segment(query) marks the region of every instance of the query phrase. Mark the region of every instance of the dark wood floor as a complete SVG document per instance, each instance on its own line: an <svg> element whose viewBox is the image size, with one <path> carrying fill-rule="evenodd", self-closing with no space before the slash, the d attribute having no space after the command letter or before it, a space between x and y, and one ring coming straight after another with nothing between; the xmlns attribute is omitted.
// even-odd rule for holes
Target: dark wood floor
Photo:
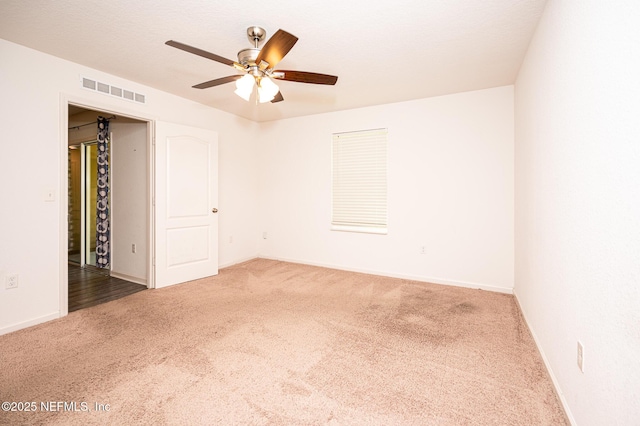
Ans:
<svg viewBox="0 0 640 426"><path fill-rule="evenodd" d="M147 289L146 286L116 278L110 277L108 272L88 265L84 268L69 262L68 275L68 311L71 312L121 298L135 293Z"/></svg>

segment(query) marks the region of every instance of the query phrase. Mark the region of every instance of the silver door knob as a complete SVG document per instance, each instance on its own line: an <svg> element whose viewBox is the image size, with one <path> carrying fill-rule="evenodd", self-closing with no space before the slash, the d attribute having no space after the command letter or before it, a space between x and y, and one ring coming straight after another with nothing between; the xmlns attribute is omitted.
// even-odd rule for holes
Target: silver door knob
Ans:
<svg viewBox="0 0 640 426"><path fill-rule="evenodd" d="M218 209L217 208L213 208L212 211L212 213L217 213L218 211Z"/></svg>

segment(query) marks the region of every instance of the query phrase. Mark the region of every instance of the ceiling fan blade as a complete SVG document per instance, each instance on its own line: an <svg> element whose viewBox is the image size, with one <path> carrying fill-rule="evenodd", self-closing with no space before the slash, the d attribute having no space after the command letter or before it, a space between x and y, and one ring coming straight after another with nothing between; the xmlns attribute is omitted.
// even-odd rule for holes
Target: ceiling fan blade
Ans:
<svg viewBox="0 0 640 426"><path fill-rule="evenodd" d="M280 102L284 100L284 99L280 91L279 91L271 102L272 103Z"/></svg>
<svg viewBox="0 0 640 426"><path fill-rule="evenodd" d="M243 76L241 75L232 75L234 76L229 76L212 80L205 82L192 86L193 88L202 89L208 88L220 85L234 81L239 79Z"/></svg>
<svg viewBox="0 0 640 426"><path fill-rule="evenodd" d="M185 51L190 53L195 54L214 61L230 66L234 66L234 61L228 59L212 53L178 42L177 41L169 40L165 44Z"/></svg>
<svg viewBox="0 0 640 426"><path fill-rule="evenodd" d="M275 70L273 77L278 79L297 82L306 83L329 85L335 85L337 81L338 77L330 75L324 74L300 71L282 70ZM285 74L282 76L277 76L280 74Z"/></svg>
<svg viewBox="0 0 640 426"><path fill-rule="evenodd" d="M260 65L261 61L264 61L268 63L268 68L272 68L288 53L298 40L297 37L283 30L279 29L265 44L262 48L256 60L256 64Z"/></svg>

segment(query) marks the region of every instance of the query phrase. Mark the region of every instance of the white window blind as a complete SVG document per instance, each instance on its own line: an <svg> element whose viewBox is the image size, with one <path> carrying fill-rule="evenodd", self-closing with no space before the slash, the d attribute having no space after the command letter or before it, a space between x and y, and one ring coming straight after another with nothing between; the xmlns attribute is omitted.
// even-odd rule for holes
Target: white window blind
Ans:
<svg viewBox="0 0 640 426"><path fill-rule="evenodd" d="M370 130L333 134L332 150L332 230L379 233L387 234L387 129L382 129Z"/></svg>

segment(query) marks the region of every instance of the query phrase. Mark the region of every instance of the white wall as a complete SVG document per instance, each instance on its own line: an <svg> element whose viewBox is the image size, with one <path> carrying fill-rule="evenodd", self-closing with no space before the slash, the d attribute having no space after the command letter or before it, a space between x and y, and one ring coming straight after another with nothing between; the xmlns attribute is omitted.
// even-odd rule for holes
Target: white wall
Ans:
<svg viewBox="0 0 640 426"><path fill-rule="evenodd" d="M515 89L516 134L515 191L516 237L515 292L573 421L581 425L640 424L640 235L640 61L637 54L640 41L640 1L551 1L547 5L518 77ZM577 368L577 340L584 344L584 374Z"/></svg>
<svg viewBox="0 0 640 426"><path fill-rule="evenodd" d="M0 283L8 273L19 273L19 288L7 290L0 284L0 334L58 317L60 309L61 246L67 250L60 238L61 209L59 190L62 184L61 160L68 153L60 147L66 129L60 129L61 115L61 95L99 110L120 112L125 115L167 121L215 130L219 135L219 232L221 236L219 262L223 266L254 257L258 254L257 228L255 217L257 210L256 126L251 122L205 106L8 42L0 40L0 157ZM147 95L147 105L142 105L81 89L79 75L97 79ZM51 190L55 193L55 202L45 202L45 194ZM233 235L233 244L223 239Z"/></svg>
<svg viewBox="0 0 640 426"><path fill-rule="evenodd" d="M110 211L111 215L111 276L127 279L141 284L147 284L148 245L148 196L149 192L147 164L147 123L126 122L121 119L111 120L109 128L111 135L111 179L110 183L111 195ZM132 249L134 243L136 247L135 254Z"/></svg>
<svg viewBox="0 0 640 426"><path fill-rule="evenodd" d="M513 86L510 86L427 99L277 121L261 124L260 187L260 227L269 236L262 241L261 256L441 283L484 288L510 292L513 284ZM330 231L331 133L388 127L389 152L388 195L389 235L378 235ZM426 254L420 254L420 246L426 246Z"/></svg>
<svg viewBox="0 0 640 426"><path fill-rule="evenodd" d="M228 120L221 120L216 123L219 136L219 155L218 159L219 169L219 193L218 197L219 207L219 268L227 266L257 257L259 252L258 195L259 182L258 159L259 146L261 142L257 132L257 124L238 117L234 117Z"/></svg>

